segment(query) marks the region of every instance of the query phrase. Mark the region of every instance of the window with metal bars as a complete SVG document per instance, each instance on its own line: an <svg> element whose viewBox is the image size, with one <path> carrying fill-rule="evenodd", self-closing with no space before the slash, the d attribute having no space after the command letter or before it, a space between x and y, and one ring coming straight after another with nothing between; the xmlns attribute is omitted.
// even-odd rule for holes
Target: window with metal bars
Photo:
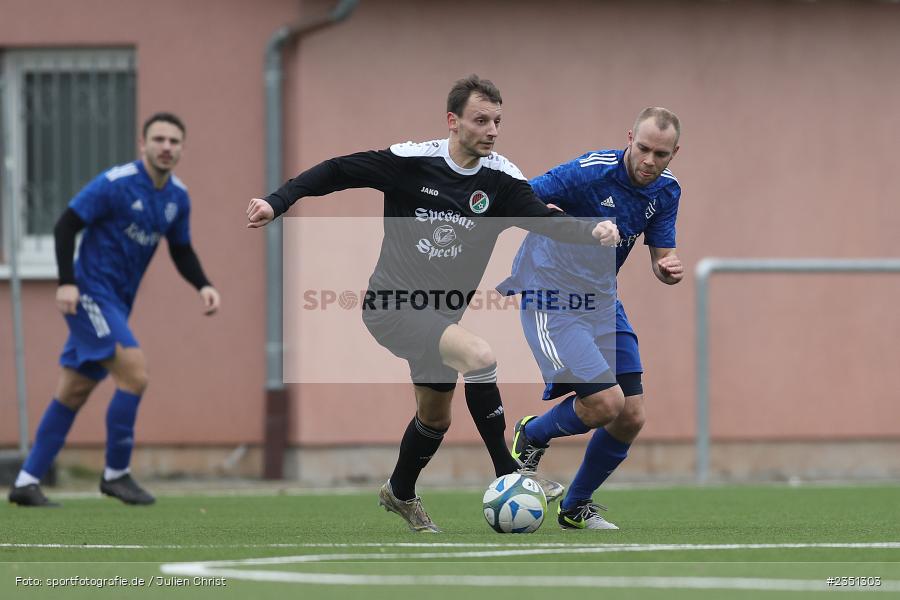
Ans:
<svg viewBox="0 0 900 600"><path fill-rule="evenodd" d="M13 220L17 225L19 241L17 254L23 277L55 278L55 262L52 233L53 226L71 198L91 179L112 166L134 160L137 150L135 51L128 49L0 50L0 65L3 142L2 197L3 240L0 261L0 278L8 268Z"/></svg>

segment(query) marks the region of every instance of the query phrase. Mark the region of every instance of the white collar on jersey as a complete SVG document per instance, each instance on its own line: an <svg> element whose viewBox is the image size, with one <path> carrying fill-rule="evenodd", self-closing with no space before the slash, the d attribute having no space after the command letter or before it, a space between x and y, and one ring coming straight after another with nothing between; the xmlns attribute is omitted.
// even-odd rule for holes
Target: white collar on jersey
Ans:
<svg viewBox="0 0 900 600"><path fill-rule="evenodd" d="M474 167L464 168L455 163L449 156L449 138L418 143L409 141L391 145L390 150L393 154L403 157L442 157L450 169L459 174L466 176L471 176L476 174L484 167L504 172L514 178L522 180L526 179L519 169L504 157L493 151L488 157L482 157Z"/></svg>
<svg viewBox="0 0 900 600"><path fill-rule="evenodd" d="M481 168L484 162L484 158L480 158L475 166L470 168L464 168L455 163L449 154L449 137L440 141L440 153L449 167L454 171L462 175L466 175L468 176L476 174Z"/></svg>

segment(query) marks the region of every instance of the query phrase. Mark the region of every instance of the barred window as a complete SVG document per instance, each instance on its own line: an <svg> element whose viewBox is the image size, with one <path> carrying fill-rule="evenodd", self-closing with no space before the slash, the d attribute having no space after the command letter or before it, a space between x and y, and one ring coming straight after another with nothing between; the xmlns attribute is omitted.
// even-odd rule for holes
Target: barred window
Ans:
<svg viewBox="0 0 900 600"><path fill-rule="evenodd" d="M52 232L54 224L72 197L91 179L111 166L131 161L136 157L136 80L134 51L129 49L9 50L0 52L2 83L0 98L4 144L3 195L3 256L0 263L8 263L11 219L17 219L20 240L19 260L23 277L52 277L56 275ZM17 194L18 214L12 214L10 194Z"/></svg>

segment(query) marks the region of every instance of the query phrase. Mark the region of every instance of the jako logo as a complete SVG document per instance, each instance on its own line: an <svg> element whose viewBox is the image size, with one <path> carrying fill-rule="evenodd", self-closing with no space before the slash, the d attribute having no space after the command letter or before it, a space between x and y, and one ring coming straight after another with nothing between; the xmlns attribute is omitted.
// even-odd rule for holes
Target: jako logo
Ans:
<svg viewBox="0 0 900 600"><path fill-rule="evenodd" d="M425 193L434 196L438 196L439 192L435 189L427 187L422 187L420 191L421 193Z"/></svg>

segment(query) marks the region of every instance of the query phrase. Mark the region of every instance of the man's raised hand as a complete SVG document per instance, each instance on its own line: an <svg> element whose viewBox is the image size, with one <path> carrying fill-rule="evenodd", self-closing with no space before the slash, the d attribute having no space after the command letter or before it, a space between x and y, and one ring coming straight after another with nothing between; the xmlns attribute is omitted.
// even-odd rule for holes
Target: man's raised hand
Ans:
<svg viewBox="0 0 900 600"><path fill-rule="evenodd" d="M254 198L250 200L247 212L248 221L247 228L257 228L265 226L275 218L274 211L271 205L264 200L258 198Z"/></svg>

